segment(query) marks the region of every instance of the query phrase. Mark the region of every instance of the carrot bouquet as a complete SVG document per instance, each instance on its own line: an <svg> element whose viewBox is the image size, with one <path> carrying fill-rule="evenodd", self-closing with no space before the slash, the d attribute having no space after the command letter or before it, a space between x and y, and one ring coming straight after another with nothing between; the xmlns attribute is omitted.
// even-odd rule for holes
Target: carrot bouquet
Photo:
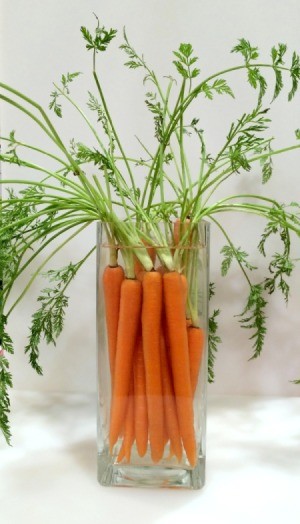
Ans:
<svg viewBox="0 0 300 524"><path fill-rule="evenodd" d="M87 50L92 53L93 90L88 92L86 107L80 107L73 92L83 77L77 71L64 74L51 92L49 107L52 114L29 96L0 80L0 99L35 126L37 142L31 143L14 131L2 132L0 157L7 191L3 191L0 208L0 428L8 443L11 438L9 422L11 377L8 358L13 351L13 313L36 280L42 276L49 282L40 292L30 326L25 352L33 369L41 375L40 348L43 342L55 344L63 328L68 299L67 290L86 260L95 253L96 245L80 260L75 260L58 269L50 266L56 254L90 226L100 222L99 285L99 367L100 380L110 401L109 408L100 407L100 470L113 478L114 467L120 472L125 465L160 465L189 471L192 485L204 454L203 438L205 426L205 383L214 379L214 364L219 336L217 331L218 309L207 315L208 300L214 293L214 283L208 284L208 222L220 231L224 238L221 272L224 277L235 262L249 286L244 308L238 318L241 326L250 330L254 359L261 354L267 330L266 311L269 295L280 292L287 302L289 294L289 279L296 262L291 253L292 237L300 237L299 202L280 203L265 190L272 177L274 158L300 148L300 130L295 130L295 142L278 146L271 131L270 90L272 103L284 93L284 83L288 84L288 101L296 97L300 76L300 57L295 51L290 55L285 44L274 45L267 59L260 55L258 48L242 37L233 48L230 66L207 76L198 67L199 61L190 43L181 43L172 56L171 74L160 79L141 54L133 48L124 30L121 50L126 56L125 66L137 73L142 72L145 88L145 107L152 117L153 141L150 145L138 138L139 154L125 151L116 123L110 112L108 103L98 73L97 57L114 44L117 31L103 27L97 17L95 31L80 27ZM222 147L217 151L200 124L201 102L219 97L235 98L232 82L236 71L242 72L257 95L255 106L230 123ZM261 279L245 250L237 246L221 218L228 212L260 217L265 221L257 251L268 260L266 275ZM261 180L263 189L260 193L233 194L217 199L217 190L233 177L247 176L250 171ZM80 141L80 128L71 130L77 134L67 144L60 131L59 120L64 115L64 103L80 116L91 135L91 144ZM270 254L269 241L278 236L281 248ZM274 82L268 87L264 71L273 73Z"/></svg>
<svg viewBox="0 0 300 524"><path fill-rule="evenodd" d="M116 462L130 463L132 448L137 462L149 452L152 463L156 464L162 460L181 463L184 452L188 465L195 467L197 460L197 445L194 424L194 397L198 382L206 335L207 313L202 299L201 316L190 301L186 267L170 271L159 264L160 246L146 248L153 267L146 272L136 256L128 257L128 247L118 249L102 242L100 249L107 251L106 256L116 265L107 265L102 272L100 295L104 297L105 325L101 325L100 334L106 331L111 382L111 396L110 419L105 442ZM200 241L202 231L184 224L189 237L188 246L180 248L179 220L174 223L174 233L169 235L173 252L181 250L181 260L195 265L196 277L192 283L196 285L196 280L206 285L206 270L201 266L206 248ZM125 269L117 263L118 257L123 259ZM105 367L105 357L99 361L99 367ZM99 344L103 346L103 336L99 336ZM104 224L103 229L109 229L109 224ZM204 385L206 377L204 373L202 380Z"/></svg>

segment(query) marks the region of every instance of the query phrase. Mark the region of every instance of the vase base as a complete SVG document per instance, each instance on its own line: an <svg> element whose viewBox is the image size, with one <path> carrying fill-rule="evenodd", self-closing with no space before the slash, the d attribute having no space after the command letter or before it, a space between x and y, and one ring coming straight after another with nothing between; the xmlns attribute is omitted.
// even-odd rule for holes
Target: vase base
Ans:
<svg viewBox="0 0 300 524"><path fill-rule="evenodd" d="M194 490L203 488L205 481L205 461L204 457L200 457L196 467L192 469L173 465L171 467L156 465L149 466L132 464L122 464L114 463L109 455L105 453L98 455L98 481L103 486L128 487L151 488L178 488Z"/></svg>

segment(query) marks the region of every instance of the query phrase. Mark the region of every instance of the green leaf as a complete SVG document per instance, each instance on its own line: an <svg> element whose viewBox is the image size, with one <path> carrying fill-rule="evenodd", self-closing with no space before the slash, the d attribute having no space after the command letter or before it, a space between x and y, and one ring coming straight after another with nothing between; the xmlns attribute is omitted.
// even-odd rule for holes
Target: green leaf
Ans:
<svg viewBox="0 0 300 524"><path fill-rule="evenodd" d="M220 310L218 309L213 312L209 319L208 347L208 382L213 384L215 377L214 368L216 356L218 350L218 346L221 342L221 337L217 334L218 328L218 323L217 318L220 314Z"/></svg>
<svg viewBox="0 0 300 524"><path fill-rule="evenodd" d="M248 70L248 81L251 86L256 90L259 86L258 104L260 104L262 99L266 92L267 87L267 83L265 79L261 74L259 68L255 67L249 67Z"/></svg>
<svg viewBox="0 0 300 524"><path fill-rule="evenodd" d="M139 57L135 50L134 49L129 42L128 38L126 34L125 27L123 30L123 35L125 43L120 46L120 49L124 50L125 52L128 56L130 60L123 64L131 69L136 69L140 67L142 67L146 68L146 65L144 60L143 57Z"/></svg>
<svg viewBox="0 0 300 524"><path fill-rule="evenodd" d="M139 63L135 61L131 60L132 61L125 62L127 63L123 64L131 69L135 69L143 66Z"/></svg>
<svg viewBox="0 0 300 524"><path fill-rule="evenodd" d="M178 72L184 79L192 79L196 77L200 74L200 69L196 68L191 69L191 67L198 59L198 57L192 56L193 52L192 44L181 43L178 51L173 51L174 56L179 60L172 61L175 65Z"/></svg>
<svg viewBox="0 0 300 524"><path fill-rule="evenodd" d="M75 276L82 264L82 260L75 265L71 263L62 269L49 271L43 275L48 277L50 283L56 283L53 287L44 288L37 300L40 304L40 308L33 314L28 343L25 348L25 353L29 355L29 361L34 370L40 375L44 374L39 363L39 347L42 339L45 339L47 344L53 343L55 346L57 337L61 334L64 324L65 311L68 306L68 298L65 294L65 291Z"/></svg>
<svg viewBox="0 0 300 524"><path fill-rule="evenodd" d="M10 401L8 391L9 388L12 388L12 376L9 370L9 365L8 361L5 356L3 351L0 351L0 429L8 445L10 445L11 438L11 434L9 420L8 416L10 412Z"/></svg>
<svg viewBox="0 0 300 524"><path fill-rule="evenodd" d="M209 301L214 295L215 297L215 283L211 282L209 284Z"/></svg>
<svg viewBox="0 0 300 524"><path fill-rule="evenodd" d="M296 129L298 130L295 130L295 135L297 139L300 139L300 129Z"/></svg>
<svg viewBox="0 0 300 524"><path fill-rule="evenodd" d="M263 287L261 283L256 285L251 285L249 294L245 308L240 316L244 317L240 321L242 329L243 328L255 330L249 340L254 340L253 346L254 352L250 360L256 358L260 355L263 348L266 332L266 319L265 310L267 303L263 296Z"/></svg>
<svg viewBox="0 0 300 524"><path fill-rule="evenodd" d="M205 82L201 85L201 91L204 92L206 98L213 100L213 96L212 87L210 86Z"/></svg>
<svg viewBox="0 0 300 524"><path fill-rule="evenodd" d="M283 58L287 50L287 48L286 44L278 43L278 48L274 47L276 46L272 47L271 53L272 61L274 66L283 65L284 65L284 61Z"/></svg>
<svg viewBox="0 0 300 524"><path fill-rule="evenodd" d="M283 84L282 73L279 69L275 68L274 67L275 77L276 81L275 86L273 98L274 101L277 98L281 91L283 87Z"/></svg>
<svg viewBox="0 0 300 524"><path fill-rule="evenodd" d="M290 74L292 81L292 87L288 95L288 100L291 101L295 95L298 88L298 86L300 78L300 60L299 55L297 55L294 51L292 58L292 64L290 70Z"/></svg>
<svg viewBox="0 0 300 524"><path fill-rule="evenodd" d="M7 321L7 317L1 313L0 318L0 352L2 348L2 350L10 354L14 354L13 343L11 338L9 335L6 330ZM1 294L0 297L1 299Z"/></svg>
<svg viewBox="0 0 300 524"><path fill-rule="evenodd" d="M235 98L232 90L225 80L220 78L220 79L215 80L211 87L213 89L219 94L227 94L231 96L233 98Z"/></svg>
<svg viewBox="0 0 300 524"><path fill-rule="evenodd" d="M51 100L49 104L49 108L50 110L53 109L54 113L60 118L62 118L62 111L61 104L60 104L56 101L58 100L60 95L57 91L53 91L50 96L52 100Z"/></svg>
<svg viewBox="0 0 300 524"><path fill-rule="evenodd" d="M231 245L226 245L221 249L220 253L224 255L223 260L221 264L221 272L222 276L226 276L231 266L233 259L235 259L243 266L251 271L257 268L249 263L247 259L249 255L239 247L237 248Z"/></svg>
<svg viewBox="0 0 300 524"><path fill-rule="evenodd" d="M266 92L267 87L267 83L264 77L260 74L258 79L259 83L260 90L259 91L258 103L260 104L262 99Z"/></svg>
<svg viewBox="0 0 300 524"><path fill-rule="evenodd" d="M94 33L93 37L91 33L85 26L81 26L80 30L84 39L86 42L86 48L89 50L93 50L96 52L100 51L101 52L106 51L107 47L112 40L116 36L117 32L115 29L106 30L104 26L100 27L99 20L96 16L98 21L97 26Z"/></svg>
<svg viewBox="0 0 300 524"><path fill-rule="evenodd" d="M273 172L273 163L271 158L263 164L262 173L262 180L263 184L267 183L271 177Z"/></svg>
<svg viewBox="0 0 300 524"><path fill-rule="evenodd" d="M180 61L173 61L174 65L175 65L177 70L180 75L187 79L188 78L189 78L188 70L184 67Z"/></svg>
<svg viewBox="0 0 300 524"><path fill-rule="evenodd" d="M256 89L258 85L259 73L259 69L256 67L250 67L252 68L248 68L248 80L251 86L255 89Z"/></svg>
<svg viewBox="0 0 300 524"><path fill-rule="evenodd" d="M193 51L193 48L191 44L189 43L181 43L179 47L179 52L187 58L188 58L192 55Z"/></svg>
<svg viewBox="0 0 300 524"><path fill-rule="evenodd" d="M286 280L286 277L290 277L295 265L290 256L290 233L287 224L287 218L283 206L274 206L269 213L269 220L260 240L258 247L260 253L264 256L266 256L265 247L266 240L273 234L279 234L281 240L283 244L283 249L282 253L275 253L272 257L269 267L270 276L265 278L263 284L266 291L271 294L277 289L282 293L286 302L288 301L289 293L289 286ZM299 219L294 215L298 228L299 226ZM296 202L297 207L300 205Z"/></svg>
<svg viewBox="0 0 300 524"><path fill-rule="evenodd" d="M284 62L283 58L287 50L287 46L285 44L279 43L278 48L274 47L272 48L271 53L271 54L275 76L275 85L273 99L274 100L277 98L281 91L283 87L282 73L280 69L278 69L278 66L283 66Z"/></svg>
<svg viewBox="0 0 300 524"><path fill-rule="evenodd" d="M61 78L61 83L65 92L68 94L70 93L69 88L69 84L74 81L74 79L78 77L81 73L79 72L73 72L75 73L71 73L63 74Z"/></svg>
<svg viewBox="0 0 300 524"><path fill-rule="evenodd" d="M148 93L146 94L147 98L145 102L150 112L154 114L154 116L155 136L160 143L163 142L164 137L163 128L163 124L164 120L163 115L163 108L160 102L156 102L156 97L157 96L152 93Z"/></svg>
<svg viewBox="0 0 300 524"><path fill-rule="evenodd" d="M275 291L276 287L281 291L283 295L286 302L288 302L290 288L288 284L285 279L285 277L290 277L295 266L294 262L293 262L288 253L275 253L269 266L269 270L273 277L266 278L264 283L264 287L270 295Z"/></svg>
<svg viewBox="0 0 300 524"><path fill-rule="evenodd" d="M255 47L251 46L250 42L243 38L239 39L239 43L230 51L232 52L241 53L244 58L246 63L248 63L252 60L256 60L259 56L258 47Z"/></svg>
<svg viewBox="0 0 300 524"><path fill-rule="evenodd" d="M200 72L200 71L201 70L196 68L192 70L190 74L190 78L194 78L198 76L199 76Z"/></svg>
<svg viewBox="0 0 300 524"><path fill-rule="evenodd" d="M82 25L80 29L84 39L87 43L86 47L88 48L86 49L92 49L94 45L93 38L91 34L87 28L83 26Z"/></svg>

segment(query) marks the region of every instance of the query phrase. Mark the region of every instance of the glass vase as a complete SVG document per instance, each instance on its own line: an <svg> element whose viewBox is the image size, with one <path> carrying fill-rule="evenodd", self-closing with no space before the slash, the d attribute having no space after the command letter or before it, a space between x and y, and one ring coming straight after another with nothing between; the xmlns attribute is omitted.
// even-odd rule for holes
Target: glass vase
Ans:
<svg viewBox="0 0 300 524"><path fill-rule="evenodd" d="M206 392L207 376L208 298L209 224L203 221L195 225L178 221L174 223L168 222L155 225L122 223L119 230L118 224L99 223L97 235L97 308L98 380L98 480L102 486L120 486L200 489L205 483Z"/></svg>

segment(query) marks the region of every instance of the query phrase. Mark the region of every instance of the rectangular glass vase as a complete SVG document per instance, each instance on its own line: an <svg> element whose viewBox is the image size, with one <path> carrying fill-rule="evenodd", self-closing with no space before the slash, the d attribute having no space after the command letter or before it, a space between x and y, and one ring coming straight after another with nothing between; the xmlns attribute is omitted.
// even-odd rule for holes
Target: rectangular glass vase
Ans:
<svg viewBox="0 0 300 524"><path fill-rule="evenodd" d="M98 480L102 486L122 486L200 489L205 483L206 394L207 374L209 229L207 222L192 225L178 222L153 225L123 223L121 234L113 224L102 223L98 224L97 289L98 386Z"/></svg>

